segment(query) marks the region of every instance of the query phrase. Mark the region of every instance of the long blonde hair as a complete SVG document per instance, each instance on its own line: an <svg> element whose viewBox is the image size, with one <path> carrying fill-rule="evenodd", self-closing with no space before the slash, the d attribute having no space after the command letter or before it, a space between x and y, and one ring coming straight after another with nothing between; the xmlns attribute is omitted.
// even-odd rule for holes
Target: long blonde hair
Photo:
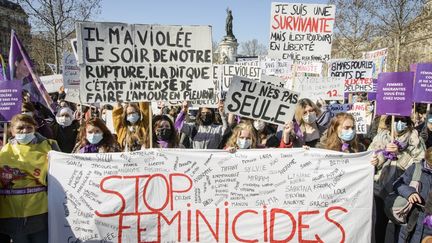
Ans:
<svg viewBox="0 0 432 243"><path fill-rule="evenodd" d="M237 140L242 130L246 130L250 132L251 136L251 147L249 148L256 148L257 146L257 134L255 129L251 123L249 122L240 122L233 130L233 132L228 141L226 144L226 147L234 147L238 148L237 144Z"/></svg>
<svg viewBox="0 0 432 243"><path fill-rule="evenodd" d="M321 113L321 111L316 104L311 101L310 99L304 98L302 99L300 99L296 106L295 111L295 115L294 115L296 122L300 125L304 124L303 117L306 106L311 106L316 114L317 118L318 118Z"/></svg>

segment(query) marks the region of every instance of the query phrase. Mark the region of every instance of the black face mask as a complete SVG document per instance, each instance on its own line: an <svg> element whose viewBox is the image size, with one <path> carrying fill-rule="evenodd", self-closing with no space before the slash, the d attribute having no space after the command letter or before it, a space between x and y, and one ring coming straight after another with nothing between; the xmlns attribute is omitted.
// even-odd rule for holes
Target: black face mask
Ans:
<svg viewBox="0 0 432 243"><path fill-rule="evenodd" d="M170 137L172 133L171 129L167 128L163 128L162 130L161 128L157 134L157 139L160 140L165 141L169 140Z"/></svg>
<svg viewBox="0 0 432 243"><path fill-rule="evenodd" d="M211 114L207 114L209 115L203 115L201 116L201 120L204 126L205 125L210 125L214 122L213 121Z"/></svg>

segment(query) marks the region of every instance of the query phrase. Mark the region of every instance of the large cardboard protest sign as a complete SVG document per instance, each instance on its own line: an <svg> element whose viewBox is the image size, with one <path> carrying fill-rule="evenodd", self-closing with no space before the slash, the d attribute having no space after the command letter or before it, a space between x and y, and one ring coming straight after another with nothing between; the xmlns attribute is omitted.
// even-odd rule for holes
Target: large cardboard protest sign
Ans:
<svg viewBox="0 0 432 243"><path fill-rule="evenodd" d="M315 149L308 151L300 149L250 150L238 151L234 154L218 150L149 150L126 153L100 154L69 154L50 152L49 157L48 199L49 207L49 243L66 242L231 242L277 242L303 242L308 241L331 242L370 242L373 193L373 167L364 162L371 160L371 153L351 154Z"/></svg>
<svg viewBox="0 0 432 243"><path fill-rule="evenodd" d="M367 110L367 105L364 103L355 103L351 106L353 107L347 112L354 116L355 122L355 129L357 134L367 134L368 124L366 112Z"/></svg>
<svg viewBox="0 0 432 243"><path fill-rule="evenodd" d="M260 80L261 74L261 69L259 66L251 65L222 65L221 75L222 79L221 88L222 92L225 93L227 92L229 88L234 76L238 76L255 80ZM224 96L225 94L221 95Z"/></svg>
<svg viewBox="0 0 432 243"><path fill-rule="evenodd" d="M272 3L270 25L270 39L268 56L273 58L286 59L290 59L296 61L328 61L331 57L331 53L332 35L335 18L335 5L315 4L291 3Z"/></svg>
<svg viewBox="0 0 432 243"><path fill-rule="evenodd" d="M21 82L9 81L0 81L0 122L6 122L10 121L13 116L21 113L22 93L22 86Z"/></svg>
<svg viewBox="0 0 432 243"><path fill-rule="evenodd" d="M298 77L300 73L301 74L316 74L322 76L323 64L319 62L301 62L295 64L295 72Z"/></svg>
<svg viewBox="0 0 432 243"><path fill-rule="evenodd" d="M420 63L416 65L416 70L414 86L413 101L421 103L432 103L432 63Z"/></svg>
<svg viewBox="0 0 432 243"><path fill-rule="evenodd" d="M281 87L281 88L285 87L286 83L287 82L283 79L279 77L275 76L261 75L261 77L260 82L268 84L278 86L276 87Z"/></svg>
<svg viewBox="0 0 432 243"><path fill-rule="evenodd" d="M156 101L161 100L165 101L192 100L208 99L214 92L212 77L212 49L211 26L176 26L154 25L131 25L119 23L105 23L81 22L76 25L77 32L79 64L81 71L81 100L86 103L105 102Z"/></svg>
<svg viewBox="0 0 432 243"><path fill-rule="evenodd" d="M77 60L74 54L69 52L64 52L63 55L63 74L62 72L63 78L63 82L64 82L63 86L66 88L79 88L80 84L80 70L77 63Z"/></svg>
<svg viewBox="0 0 432 243"><path fill-rule="evenodd" d="M263 75L275 76L280 77L291 77L292 73L292 67L293 63L292 60L272 59L273 58L264 57L260 57L259 62L262 72Z"/></svg>
<svg viewBox="0 0 432 243"><path fill-rule="evenodd" d="M411 72L393 72L391 73L383 73L379 74L378 79L378 87L376 101L377 108L376 109L376 114L381 115L388 115L409 116L411 115L412 107L413 83L414 74Z"/></svg>
<svg viewBox="0 0 432 243"><path fill-rule="evenodd" d="M53 75L41 76L40 79L45 88L48 93L52 93L59 92L60 89L63 85L63 76L60 74L57 74Z"/></svg>
<svg viewBox="0 0 432 243"><path fill-rule="evenodd" d="M347 60L345 61L338 61L330 62L329 67L329 77L338 77L345 78L345 92L373 92L373 81L372 77L374 66L373 61L367 60Z"/></svg>
<svg viewBox="0 0 432 243"><path fill-rule="evenodd" d="M310 77L298 77L293 84L293 90L299 92L301 98L308 98L312 100L317 100L321 99L326 100L344 100L344 78Z"/></svg>
<svg viewBox="0 0 432 243"><path fill-rule="evenodd" d="M253 80L235 76L227 93L224 107L226 113L232 113L244 117L266 121L266 122L276 124L284 124L288 121L291 121L294 115L295 106L299 100L299 94L290 90L271 85L258 82Z"/></svg>
<svg viewBox="0 0 432 243"><path fill-rule="evenodd" d="M372 77L376 80L379 74L379 73L384 72L386 71L387 55L388 51L387 47L382 49L376 50L368 52L363 52L363 59L373 60L374 64L374 67Z"/></svg>

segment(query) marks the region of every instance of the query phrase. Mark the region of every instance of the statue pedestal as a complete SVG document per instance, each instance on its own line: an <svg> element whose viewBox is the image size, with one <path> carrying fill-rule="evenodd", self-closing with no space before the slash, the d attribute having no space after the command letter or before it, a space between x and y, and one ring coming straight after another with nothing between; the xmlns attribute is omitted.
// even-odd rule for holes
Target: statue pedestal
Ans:
<svg viewBox="0 0 432 243"><path fill-rule="evenodd" d="M223 40L219 43L217 52L219 55L219 62L223 64L232 64L236 61L237 53L237 49L239 45L236 38L231 36L225 36Z"/></svg>

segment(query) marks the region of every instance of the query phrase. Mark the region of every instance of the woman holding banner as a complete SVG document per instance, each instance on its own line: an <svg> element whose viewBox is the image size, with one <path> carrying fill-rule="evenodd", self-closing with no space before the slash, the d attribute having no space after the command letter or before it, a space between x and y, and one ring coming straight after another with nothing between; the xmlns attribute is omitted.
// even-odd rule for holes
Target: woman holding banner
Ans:
<svg viewBox="0 0 432 243"><path fill-rule="evenodd" d="M118 144L115 140L114 137L101 119L97 118L93 118L88 120L81 129L78 141L73 150L72 153L99 153L120 152L121 150Z"/></svg>
<svg viewBox="0 0 432 243"><path fill-rule="evenodd" d="M179 141L177 132L174 127L174 125L171 119L166 115L158 115L153 118L153 146L159 148L178 148L178 141Z"/></svg>
<svg viewBox="0 0 432 243"><path fill-rule="evenodd" d="M54 137L58 144L62 152L67 153L71 153L76 143L76 139L78 134L79 126L79 121L73 119L73 111L68 107L63 107L65 108L60 108L56 115L56 122L52 126Z"/></svg>
<svg viewBox="0 0 432 243"><path fill-rule="evenodd" d="M48 170L47 155L50 150L60 151L55 141L47 139L36 132L37 123L31 116L20 114L12 117L10 131L13 137L9 141L0 151L0 233L8 235L17 243L24 242L44 243L48 242L48 221L47 214L48 210L47 189L47 183L46 178Z"/></svg>
<svg viewBox="0 0 432 243"><path fill-rule="evenodd" d="M149 126L150 112L149 103L140 102L139 104L135 103L130 103L125 105L124 107L118 104L114 109L112 113L114 128L116 132L117 136L117 140L121 147L122 151L134 151L139 150L150 147L149 134Z"/></svg>
<svg viewBox="0 0 432 243"><path fill-rule="evenodd" d="M354 117L350 114L346 113L339 113L332 119L329 127L323 134L317 147L320 148L337 151L348 153L354 153L361 152L365 150L364 146L358 141L358 137L356 136L355 125L355 121Z"/></svg>
<svg viewBox="0 0 432 243"><path fill-rule="evenodd" d="M230 152L234 152L238 149L252 149L257 148L257 136L256 131L253 126L250 122L242 122L235 126L233 130L232 134L228 140L224 149Z"/></svg>
<svg viewBox="0 0 432 243"><path fill-rule="evenodd" d="M295 121L293 124L293 130L295 135L292 142L294 147L301 147L305 145L309 147L315 147L319 141L321 136L326 128L326 127L320 125L318 121L321 114L321 111L316 104L309 99L306 98L299 100L295 110L295 116L294 114Z"/></svg>
<svg viewBox="0 0 432 243"><path fill-rule="evenodd" d="M419 136L418 132L414 128L410 117L395 117L395 122L391 124L392 117L388 116L385 120L381 120L377 134L374 138L368 149L370 151L376 151L376 155L372 159L371 164L375 166L374 187L374 196L375 210L374 214L375 220L375 238L376 242L385 242L385 236L387 224L389 220L384 211L384 200L389 193L392 192L392 184L411 164L420 162L423 159L425 150L426 149L423 141ZM391 125L396 133L393 139L391 132Z"/></svg>
<svg viewBox="0 0 432 243"><path fill-rule="evenodd" d="M187 106L183 106L182 110L179 114L176 120L176 124L179 124L181 135L183 137L182 141L187 141L191 146L189 147L196 149L218 149L224 135L228 132L229 128L228 127L227 118L224 113L223 103L219 103L218 110L222 120L222 125L215 124L215 112L212 108L200 107L197 114L195 123L185 123L183 122L187 113Z"/></svg>

